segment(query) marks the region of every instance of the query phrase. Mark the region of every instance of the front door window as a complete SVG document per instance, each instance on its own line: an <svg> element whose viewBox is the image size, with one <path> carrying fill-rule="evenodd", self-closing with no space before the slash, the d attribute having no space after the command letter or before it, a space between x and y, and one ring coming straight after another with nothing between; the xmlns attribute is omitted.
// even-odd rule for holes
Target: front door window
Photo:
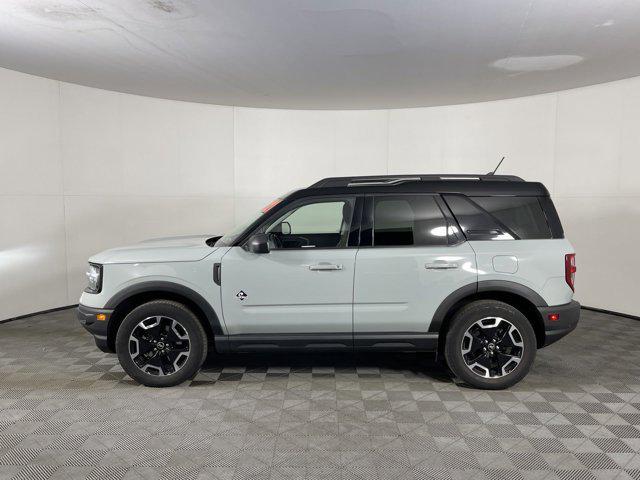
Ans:
<svg viewBox="0 0 640 480"><path fill-rule="evenodd" d="M322 248L338 248L347 246L354 209L354 200L349 198L308 203L292 208L261 229L269 236L270 247L274 249Z"/></svg>

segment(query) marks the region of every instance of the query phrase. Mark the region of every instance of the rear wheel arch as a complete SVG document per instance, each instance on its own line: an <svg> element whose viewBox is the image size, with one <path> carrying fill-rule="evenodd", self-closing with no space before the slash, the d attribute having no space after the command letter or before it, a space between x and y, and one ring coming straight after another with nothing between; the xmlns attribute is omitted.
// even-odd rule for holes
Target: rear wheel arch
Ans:
<svg viewBox="0 0 640 480"><path fill-rule="evenodd" d="M537 306L547 306L546 302L535 292L527 287L513 282L487 281L465 286L454 292L444 300L434 315L429 331L439 333L438 342L438 351L443 353L447 332L456 313L467 304L479 300L496 300L509 304L518 310L528 319L531 324L536 336L537 347L541 348L545 342L545 329L542 317Z"/></svg>
<svg viewBox="0 0 640 480"><path fill-rule="evenodd" d="M191 310L201 323L207 336L209 343L213 342L215 336L223 334L219 319L212 307L202 296L187 287L169 282L145 282L127 288L117 293L107 304L105 308L113 310L109 322L107 334L107 343L110 350L115 352L115 344L117 331L125 317L135 308L145 303L156 300L167 300L179 303Z"/></svg>

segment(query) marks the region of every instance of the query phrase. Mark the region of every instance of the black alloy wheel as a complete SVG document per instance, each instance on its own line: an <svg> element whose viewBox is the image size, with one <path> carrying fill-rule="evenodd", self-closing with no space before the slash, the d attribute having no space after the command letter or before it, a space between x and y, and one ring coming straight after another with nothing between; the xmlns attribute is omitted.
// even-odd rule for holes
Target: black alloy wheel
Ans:
<svg viewBox="0 0 640 480"><path fill-rule="evenodd" d="M485 317L472 324L464 334L461 344L461 353L466 364L471 371L484 378L499 378L508 374L515 369L522 359L524 351L524 342L518 329L512 324L503 318L495 317Z"/></svg>
<svg viewBox="0 0 640 480"><path fill-rule="evenodd" d="M183 325L175 319L160 315L144 318L133 330L129 339L129 353L136 366L146 373L161 376L170 375L175 373L186 364L190 353L190 345L189 336Z"/></svg>

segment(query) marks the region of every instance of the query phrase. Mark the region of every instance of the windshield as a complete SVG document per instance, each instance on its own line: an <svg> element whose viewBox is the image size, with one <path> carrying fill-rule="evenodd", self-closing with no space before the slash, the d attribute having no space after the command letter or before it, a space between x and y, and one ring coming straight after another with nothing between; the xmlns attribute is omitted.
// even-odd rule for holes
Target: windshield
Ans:
<svg viewBox="0 0 640 480"><path fill-rule="evenodd" d="M247 228L270 210L281 202L289 193L272 201L258 212L251 216L251 218L235 228L234 230L220 238L214 245L218 247L225 246L231 246L237 239Z"/></svg>
<svg viewBox="0 0 640 480"><path fill-rule="evenodd" d="M216 247L227 246L231 246L240 235L253 223L264 214L261 210L253 215L250 219L244 222L238 226L229 233L220 238L215 244Z"/></svg>

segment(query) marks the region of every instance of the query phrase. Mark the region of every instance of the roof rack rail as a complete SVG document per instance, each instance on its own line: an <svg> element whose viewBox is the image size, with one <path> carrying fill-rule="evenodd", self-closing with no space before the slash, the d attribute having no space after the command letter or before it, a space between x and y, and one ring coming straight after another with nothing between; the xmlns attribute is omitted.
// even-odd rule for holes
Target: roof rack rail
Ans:
<svg viewBox="0 0 640 480"><path fill-rule="evenodd" d="M308 188L339 187L376 186L393 186L408 182L433 181L437 182L442 181L491 181L524 182L522 178L511 175L464 174L428 174L424 175L392 175L370 176L342 177L330 177L320 180Z"/></svg>
<svg viewBox="0 0 640 480"><path fill-rule="evenodd" d="M388 178L354 179L346 185L350 187L353 186L361 186L384 185L396 185L407 182L416 181L421 181L421 177L390 177Z"/></svg>

